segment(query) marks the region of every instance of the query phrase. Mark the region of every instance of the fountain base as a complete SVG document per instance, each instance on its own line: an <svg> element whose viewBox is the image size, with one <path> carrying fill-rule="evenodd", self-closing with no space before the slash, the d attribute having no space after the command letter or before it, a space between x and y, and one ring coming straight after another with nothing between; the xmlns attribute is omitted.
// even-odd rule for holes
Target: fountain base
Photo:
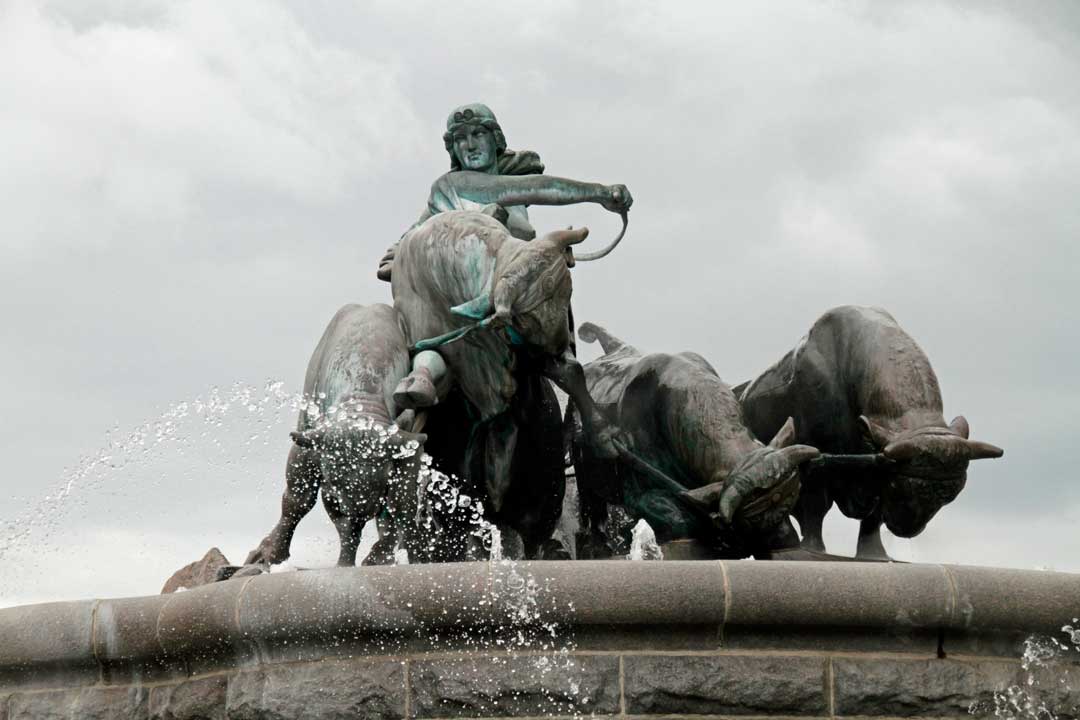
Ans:
<svg viewBox="0 0 1080 720"><path fill-rule="evenodd" d="M579 716L690 717L739 715L832 717L848 715L965 717L992 712L1012 688L1027 693L1045 685L1048 707L1067 717L1080 706L1080 662L1080 652L1062 652L1050 674L1022 660L1033 633L1056 634L1080 612L1080 575L956 566L858 563L718 561L682 562L555 561L482 563L334 569L239 578L171 595L35 605L0 610L0 718L59 717L188 718L398 718Z"/></svg>

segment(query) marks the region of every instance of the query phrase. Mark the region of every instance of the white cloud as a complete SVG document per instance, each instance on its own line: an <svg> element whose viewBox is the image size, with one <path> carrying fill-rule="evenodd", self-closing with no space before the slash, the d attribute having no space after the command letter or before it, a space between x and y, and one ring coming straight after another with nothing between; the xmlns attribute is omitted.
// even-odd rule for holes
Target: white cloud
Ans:
<svg viewBox="0 0 1080 720"><path fill-rule="evenodd" d="M297 203L326 205L338 200L357 179L380 172L393 157L416 143L418 120L401 87L401 70L350 49L316 44L288 12L270 3L197 1L163 5L160 13L133 25L113 20L78 26L56 12L45 13L32 3L17 0L0 11L0 94L13 110L0 114L0 150L7 169L0 182L6 201L4 246L42 251L44 244L79 245L116 242L116 236L141 230L141 243L159 242L200 212L201 197L231 186Z"/></svg>
<svg viewBox="0 0 1080 720"><path fill-rule="evenodd" d="M171 401L238 379L280 378L295 388L324 323L344 301L389 301L389 289L372 278L377 257L417 215L433 178L447 167L440 136L446 111L465 101L486 100L498 114L512 147L538 149L552 174L629 185L636 199L626 240L608 260L575 269L575 315L599 322L645 351L698 350L730 381L746 380L790 348L824 309L840 303L883 304L928 351L942 384L947 411L966 413L976 436L1006 447L1004 460L972 468L969 488L916 539L893 546L918 560L1066 566L1080 551L1067 509L1080 502L1072 475L1078 397L1075 268L1080 266L1080 66L1075 15L942 4L525 3L306 3L14 0L0 5L0 306L15 308L0 326L0 394L19 417L4 430L11 448L0 498L0 521L42 496L81 453L95 450L112 421L130 427ZM290 418L237 474L162 460L151 483L110 478L103 499L76 503L64 527L0 573L7 579L47 566L48 590L70 596L154 591L167 574L217 542L231 555L246 553L274 520ZM92 589L82 574L64 583L70 543L88 542L84 563L99 566L118 543L136 543L142 527L155 550ZM614 233L618 221L597 207L535 208L538 230L589 223L598 242ZM830 516L838 549L853 551L857 524ZM1008 526L1005 550L985 542L985 526ZM92 534L113 522L139 530L127 538ZM37 576L18 588L21 597L48 595Z"/></svg>

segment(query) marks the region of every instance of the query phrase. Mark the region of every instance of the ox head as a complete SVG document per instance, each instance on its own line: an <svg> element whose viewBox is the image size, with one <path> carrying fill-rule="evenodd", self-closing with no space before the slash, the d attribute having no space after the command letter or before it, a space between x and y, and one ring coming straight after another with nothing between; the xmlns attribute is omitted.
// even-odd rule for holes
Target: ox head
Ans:
<svg viewBox="0 0 1080 720"><path fill-rule="evenodd" d="M570 267L573 261L568 249L584 240L588 234L587 227L553 232L538 240L520 244L505 262L497 266L491 291L451 309L454 314L506 328L510 341L539 347L557 356L568 346L570 339L567 315L572 289Z"/></svg>
<svg viewBox="0 0 1080 720"><path fill-rule="evenodd" d="M426 435L388 427L369 418L351 418L346 415L312 429L289 434L297 445L315 451L324 477L342 490L360 495L385 493L388 486L398 482L413 482L420 472Z"/></svg>
<svg viewBox="0 0 1080 720"><path fill-rule="evenodd" d="M771 529L788 517L798 497L800 488L799 465L820 455L818 449L805 445L792 444L795 437L794 421L790 417L768 445L758 447L748 453L726 479L686 493L687 497L701 507L711 511L718 523L743 529L761 531Z"/></svg>
<svg viewBox="0 0 1080 720"><path fill-rule="evenodd" d="M882 516L887 528L898 537L912 537L920 533L941 507L955 499L965 485L967 468L971 460L1002 457L1004 451L990 443L969 440L969 426L964 416L957 416L948 427L934 426L899 432L892 431L861 415L859 423L865 439L890 461L881 491Z"/></svg>

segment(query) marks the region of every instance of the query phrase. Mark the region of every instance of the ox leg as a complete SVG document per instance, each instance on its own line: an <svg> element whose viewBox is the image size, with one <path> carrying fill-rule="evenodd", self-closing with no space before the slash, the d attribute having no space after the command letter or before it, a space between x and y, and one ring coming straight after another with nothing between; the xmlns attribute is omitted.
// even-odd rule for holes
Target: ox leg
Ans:
<svg viewBox="0 0 1080 720"><path fill-rule="evenodd" d="M819 481L804 484L800 493L796 509L796 514L799 521L802 538L800 546L804 549L819 552L825 552L826 548L823 539L823 520L833 504L824 482Z"/></svg>
<svg viewBox="0 0 1080 720"><path fill-rule="evenodd" d="M291 542L297 526L315 504L322 479L322 473L317 453L311 449L302 448L294 444L289 453L286 469L286 489L281 500L281 517L273 529L247 557L245 564L276 564L282 562L289 558Z"/></svg>
<svg viewBox="0 0 1080 720"><path fill-rule="evenodd" d="M579 480L578 488L580 529L575 537L578 559L601 559L611 557L612 553L609 544L606 540L607 502L604 498L590 492L583 482Z"/></svg>
<svg viewBox="0 0 1080 720"><path fill-rule="evenodd" d="M591 445L594 452L598 457L607 458L617 457L618 453L613 443L615 431L602 417L588 391L583 367L573 354L568 350L560 357L545 357L542 374L553 382L569 396L578 410L583 430Z"/></svg>
<svg viewBox="0 0 1080 720"><path fill-rule="evenodd" d="M790 518L785 518L782 523L765 537L761 549L754 553L755 558L760 554L762 558L767 558L775 551L798 547L800 543L800 539L791 522Z"/></svg>
<svg viewBox="0 0 1080 720"><path fill-rule="evenodd" d="M388 484L386 510L379 517L380 540L376 545L376 549L385 541L381 551L389 556L389 562L395 562L395 551L399 544L407 550L409 563L425 562L428 537L421 530L420 525L421 521L418 495L421 491L421 473L422 465L418 453L412 457L398 461L395 465L393 476Z"/></svg>
<svg viewBox="0 0 1080 720"><path fill-rule="evenodd" d="M394 553L396 545L396 534L388 516L384 511L376 519L379 538L374 544L368 554L362 562L363 566L386 565L393 564L395 560Z"/></svg>
<svg viewBox="0 0 1080 720"><path fill-rule="evenodd" d="M361 518L347 512L335 494L324 489L322 496L324 506L339 535L340 549L337 563L338 567L351 567L356 565L356 556L363 528L366 523L367 517Z"/></svg>
<svg viewBox="0 0 1080 720"><path fill-rule="evenodd" d="M887 561L891 560L884 548L881 537L881 528L882 520L879 508L868 517L861 520L858 539L856 557L860 559Z"/></svg>

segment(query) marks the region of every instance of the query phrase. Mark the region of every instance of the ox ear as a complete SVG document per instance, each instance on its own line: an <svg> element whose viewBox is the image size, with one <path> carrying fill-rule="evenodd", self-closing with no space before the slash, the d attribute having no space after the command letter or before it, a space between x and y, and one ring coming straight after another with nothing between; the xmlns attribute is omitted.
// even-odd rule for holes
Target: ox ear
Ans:
<svg viewBox="0 0 1080 720"><path fill-rule="evenodd" d="M309 449L315 447L316 437L315 431L310 429L303 431L296 431L290 432L290 436L295 444L302 448Z"/></svg>
<svg viewBox="0 0 1080 720"><path fill-rule="evenodd" d="M793 418L789 417L781 428L772 439L768 446L775 449L781 449L791 444L795 438L795 427Z"/></svg>
<svg viewBox="0 0 1080 720"><path fill-rule="evenodd" d="M949 428L955 432L961 437L968 440L970 432L969 425L964 416L956 416L949 425Z"/></svg>
<svg viewBox="0 0 1080 720"><path fill-rule="evenodd" d="M455 315L475 320L481 320L492 314L494 310L490 291L485 291L484 293L470 301L451 307L451 312Z"/></svg>
<svg viewBox="0 0 1080 720"><path fill-rule="evenodd" d="M889 445L892 433L882 426L872 421L864 415L860 415L857 422L860 431L864 438L875 448L880 450Z"/></svg>

